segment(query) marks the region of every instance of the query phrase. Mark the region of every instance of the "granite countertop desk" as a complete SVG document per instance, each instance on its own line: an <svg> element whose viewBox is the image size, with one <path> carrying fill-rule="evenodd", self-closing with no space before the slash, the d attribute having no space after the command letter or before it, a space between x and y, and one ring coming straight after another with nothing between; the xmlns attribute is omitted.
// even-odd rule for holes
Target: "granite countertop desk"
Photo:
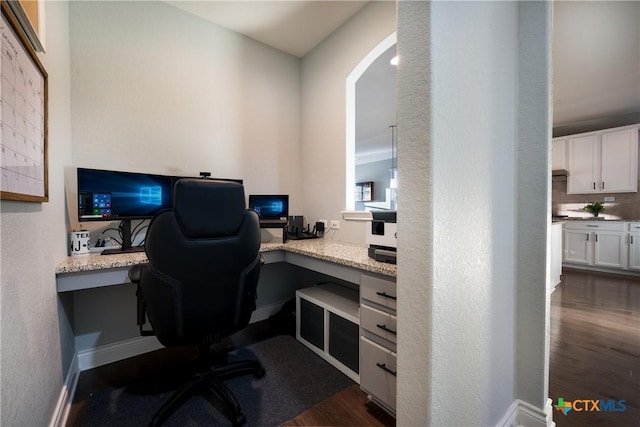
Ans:
<svg viewBox="0 0 640 427"><path fill-rule="evenodd" d="M364 245L321 239L291 241L284 243L262 243L260 250L265 259L266 263L287 262L356 283L361 272L368 272L391 277L396 277L396 265L375 261L367 256L367 246ZM71 291L120 284L128 282L127 273L130 266L147 261L145 252L134 253L105 255L95 254L67 258L56 267L57 287L59 292Z"/></svg>

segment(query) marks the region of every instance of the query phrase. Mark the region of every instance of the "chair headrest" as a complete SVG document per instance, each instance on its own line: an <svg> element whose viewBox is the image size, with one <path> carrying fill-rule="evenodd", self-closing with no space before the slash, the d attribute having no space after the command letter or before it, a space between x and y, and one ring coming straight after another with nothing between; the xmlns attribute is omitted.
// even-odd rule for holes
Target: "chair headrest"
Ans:
<svg viewBox="0 0 640 427"><path fill-rule="evenodd" d="M177 181L174 187L173 206L176 214L184 231L189 238L205 238L229 236L235 235L242 222L246 206L243 185L235 182L196 178L187 178Z"/></svg>

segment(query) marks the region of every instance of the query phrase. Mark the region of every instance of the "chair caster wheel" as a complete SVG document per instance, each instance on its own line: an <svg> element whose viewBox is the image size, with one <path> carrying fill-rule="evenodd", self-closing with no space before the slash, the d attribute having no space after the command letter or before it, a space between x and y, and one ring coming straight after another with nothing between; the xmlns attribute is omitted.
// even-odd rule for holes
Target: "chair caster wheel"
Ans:
<svg viewBox="0 0 640 427"><path fill-rule="evenodd" d="M254 373L254 377L258 379L260 379L264 377L265 375L265 370L261 368L255 371L257 372Z"/></svg>
<svg viewBox="0 0 640 427"><path fill-rule="evenodd" d="M232 421L234 427L239 427L245 424L246 422L246 417L241 413L240 413L236 416L235 420Z"/></svg>

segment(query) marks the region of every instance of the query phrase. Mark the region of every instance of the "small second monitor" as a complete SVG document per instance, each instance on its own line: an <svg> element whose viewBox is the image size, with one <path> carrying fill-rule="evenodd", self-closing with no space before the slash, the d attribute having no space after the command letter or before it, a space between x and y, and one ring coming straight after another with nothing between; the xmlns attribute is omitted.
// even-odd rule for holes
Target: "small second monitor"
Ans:
<svg viewBox="0 0 640 427"><path fill-rule="evenodd" d="M249 195L249 208L255 210L259 215L261 227L265 228L270 227L283 227L287 223L289 212L289 195Z"/></svg>

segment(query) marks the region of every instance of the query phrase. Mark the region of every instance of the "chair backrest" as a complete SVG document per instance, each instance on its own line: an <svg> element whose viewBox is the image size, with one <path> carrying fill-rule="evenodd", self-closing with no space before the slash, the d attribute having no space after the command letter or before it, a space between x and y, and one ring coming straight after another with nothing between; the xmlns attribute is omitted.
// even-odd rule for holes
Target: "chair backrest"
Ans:
<svg viewBox="0 0 640 427"><path fill-rule="evenodd" d="M204 179L189 178L178 181L174 188L173 208L161 212L153 218L146 233L145 248L149 263L142 271L139 285L153 329L160 342L165 346L203 344L217 341L238 331L246 326L255 307L256 290L260 269L260 231L258 214L245 208L244 187L239 183Z"/></svg>

